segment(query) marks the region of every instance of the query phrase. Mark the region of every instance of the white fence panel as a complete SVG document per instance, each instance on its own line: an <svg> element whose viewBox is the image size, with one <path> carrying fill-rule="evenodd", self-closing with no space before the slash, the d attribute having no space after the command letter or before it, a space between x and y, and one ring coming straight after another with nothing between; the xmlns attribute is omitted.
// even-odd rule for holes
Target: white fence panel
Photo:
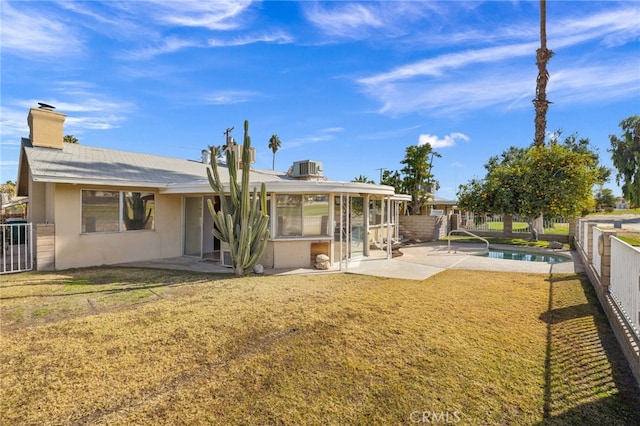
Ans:
<svg viewBox="0 0 640 426"><path fill-rule="evenodd" d="M588 229L589 221L584 221L582 225L583 225L582 240L582 245L585 249L587 248L587 244L590 244L590 241L588 241L588 234L589 236Z"/></svg>
<svg viewBox="0 0 640 426"><path fill-rule="evenodd" d="M593 226L593 232L591 244L592 244L592 263L597 274L601 277L601 267L602 263L601 259L601 255L599 252L599 241L602 236L602 231L598 228Z"/></svg>
<svg viewBox="0 0 640 426"><path fill-rule="evenodd" d="M16 224L0 224L0 274L28 271L33 269L32 223L18 223Z"/></svg>
<svg viewBox="0 0 640 426"><path fill-rule="evenodd" d="M578 242L581 245L579 246L583 246L583 236L582 238L583 232L583 227L582 223L583 223L582 219L578 219L577 221L576 228L576 235L575 237Z"/></svg>
<svg viewBox="0 0 640 426"><path fill-rule="evenodd" d="M640 250L612 236L611 241L611 267L610 292L613 298L626 315L632 326L636 335L640 337Z"/></svg>

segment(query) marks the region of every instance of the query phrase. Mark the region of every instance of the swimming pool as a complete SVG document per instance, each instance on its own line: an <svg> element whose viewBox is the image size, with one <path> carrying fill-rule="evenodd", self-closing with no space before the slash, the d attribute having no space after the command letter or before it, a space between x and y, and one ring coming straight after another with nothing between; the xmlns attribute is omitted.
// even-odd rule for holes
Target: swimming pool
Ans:
<svg viewBox="0 0 640 426"><path fill-rule="evenodd" d="M516 260L520 261L535 262L558 263L562 263L571 261L570 257L558 254L554 254L539 252L533 252L517 251L500 249L490 248L488 252L478 254L478 256L500 259Z"/></svg>

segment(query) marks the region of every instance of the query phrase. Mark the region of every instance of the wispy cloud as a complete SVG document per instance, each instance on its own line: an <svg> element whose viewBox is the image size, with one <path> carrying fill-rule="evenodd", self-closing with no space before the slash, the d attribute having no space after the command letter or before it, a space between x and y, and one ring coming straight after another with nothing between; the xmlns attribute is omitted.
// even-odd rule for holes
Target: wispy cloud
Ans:
<svg viewBox="0 0 640 426"><path fill-rule="evenodd" d="M331 127L329 128L320 129L313 133L308 135L293 139L284 144L283 147L288 149L314 143L328 142L334 140L336 136L336 134L344 131L343 127Z"/></svg>
<svg viewBox="0 0 640 426"><path fill-rule="evenodd" d="M396 37L406 33L407 25L440 8L437 3L427 2L383 2L344 2L306 3L304 9L304 16L320 33L333 38L343 38L359 40L368 39L373 36L377 38L382 37Z"/></svg>
<svg viewBox="0 0 640 426"><path fill-rule="evenodd" d="M378 14L377 8L372 3L358 3L340 4L336 7L328 8L315 2L311 7L307 8L305 12L306 18L325 33L330 35L345 36L351 36L362 34L363 30L371 28L381 28L384 24L384 20Z"/></svg>
<svg viewBox="0 0 640 426"><path fill-rule="evenodd" d="M358 79L358 82L364 85L369 86L377 85L426 76L431 77L438 77L443 76L445 72L481 63L493 63L504 60L504 59L530 55L537 47L535 42L516 45L493 47L483 49L471 50L455 53L442 55L437 57L419 61L399 67L389 72L383 73L370 77Z"/></svg>
<svg viewBox="0 0 640 426"><path fill-rule="evenodd" d="M262 95L257 92L240 90L222 90L208 93L203 99L205 103L215 105L223 105L245 103L262 96Z"/></svg>
<svg viewBox="0 0 640 426"><path fill-rule="evenodd" d="M52 14L47 12L42 12L30 7L30 4L20 3L20 8L14 8L10 2L2 2L1 11L1 20L0 33L2 41L2 49L4 53L8 52L14 55L34 60L47 60L53 58L61 59L75 56L83 53L84 49L83 41L74 28Z"/></svg>
<svg viewBox="0 0 640 426"><path fill-rule="evenodd" d="M539 44L536 34L514 35L512 29L507 28L501 31L512 36L510 44L506 45L470 48L465 44L456 45L451 49L456 51L401 65L387 71L356 79L363 91L381 103L380 112L393 115L411 112L425 112L443 115L489 107L500 106L507 109L529 106L535 84L535 69L531 63L524 63L523 58L532 57ZM551 83L548 90L568 102L579 102L585 100L609 100L619 97L627 97L638 93L638 58L613 59L617 65L611 66L612 59L606 50L609 45L637 40L640 30L628 17L640 14L637 8L624 7L583 17L557 21L550 24L550 47L561 53L564 61L552 61ZM585 59L583 51L579 60L571 60L572 48L580 44L599 40L604 53L588 55L590 63L579 63Z"/></svg>
<svg viewBox="0 0 640 426"><path fill-rule="evenodd" d="M244 36L228 39L215 39L213 38L208 40L208 45L214 47L220 47L239 46L257 43L264 43L287 44L293 42L293 37L283 32L276 32L276 33L257 35Z"/></svg>
<svg viewBox="0 0 640 426"><path fill-rule="evenodd" d="M238 28L240 25L239 18L251 5L252 1L172 1L158 0L154 2L155 6L155 18L162 23L173 26L196 27L205 28L211 30L229 30Z"/></svg>
<svg viewBox="0 0 640 426"><path fill-rule="evenodd" d="M67 115L65 122L65 133L81 134L85 130L103 130L117 128L136 107L132 102L114 98L110 95L102 93L89 84L76 81L64 81L56 84L53 88L53 93L58 93L47 98L46 103L55 106L56 110ZM2 116L1 137L9 139L16 139L28 136L27 116L29 108L38 106L36 105L44 99L4 99L1 110Z"/></svg>
<svg viewBox="0 0 640 426"><path fill-rule="evenodd" d="M461 140L467 142L471 139L468 136L462 133L458 132L454 132L441 138L436 135L426 134L419 134L419 140L418 145L430 144L432 148L443 148L455 146L457 140Z"/></svg>
<svg viewBox="0 0 640 426"><path fill-rule="evenodd" d="M188 48L193 48L206 47L205 43L193 40L181 39L177 37L171 36L158 41L155 46L146 47L128 51L117 56L122 59L143 60L149 59L161 55L173 53Z"/></svg>

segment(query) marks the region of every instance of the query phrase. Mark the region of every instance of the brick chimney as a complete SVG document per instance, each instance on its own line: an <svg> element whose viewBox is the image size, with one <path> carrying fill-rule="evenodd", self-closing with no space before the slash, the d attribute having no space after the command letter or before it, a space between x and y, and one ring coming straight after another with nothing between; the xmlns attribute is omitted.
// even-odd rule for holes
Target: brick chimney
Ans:
<svg viewBox="0 0 640 426"><path fill-rule="evenodd" d="M66 116L65 114L54 112L50 106L42 106L39 108L31 108L28 115L27 120L30 132L29 136L32 146L37 147L43 147L61 149L63 148L63 126Z"/></svg>

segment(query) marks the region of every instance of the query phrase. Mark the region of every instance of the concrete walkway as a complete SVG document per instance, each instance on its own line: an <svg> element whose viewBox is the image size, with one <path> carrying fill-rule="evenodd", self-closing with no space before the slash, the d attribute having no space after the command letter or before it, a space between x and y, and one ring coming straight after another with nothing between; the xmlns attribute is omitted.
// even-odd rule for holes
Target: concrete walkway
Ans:
<svg viewBox="0 0 640 426"><path fill-rule="evenodd" d="M372 276L418 280L423 280L446 269L461 269L537 273L573 273L585 271L577 255L568 251L554 251L572 257L573 261L561 263L533 262L499 259L477 256L484 249L484 245L466 244L452 244L450 253L446 244L438 242L412 245L401 248L402 256L391 259L386 259L383 252L373 251L371 257L351 262L348 266L342 265L342 271L337 264L330 270L322 271L309 268L281 269L265 269L265 275L292 275L338 273L351 273ZM150 261L125 263L118 266L157 268L183 270L211 273L233 273L232 269L220 266L216 261L184 256ZM495 248L504 248L513 250L514 246L495 246ZM529 252L537 250L522 248Z"/></svg>

